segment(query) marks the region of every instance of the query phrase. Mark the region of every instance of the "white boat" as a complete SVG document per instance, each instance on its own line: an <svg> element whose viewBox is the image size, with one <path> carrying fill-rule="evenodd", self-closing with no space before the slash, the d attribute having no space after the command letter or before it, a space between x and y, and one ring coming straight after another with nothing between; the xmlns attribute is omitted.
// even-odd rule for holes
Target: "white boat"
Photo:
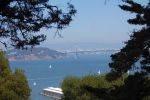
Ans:
<svg viewBox="0 0 150 100"><path fill-rule="evenodd" d="M99 76L101 73L99 69L98 74Z"/></svg>
<svg viewBox="0 0 150 100"><path fill-rule="evenodd" d="M50 70L52 67L50 64L49 66Z"/></svg>
<svg viewBox="0 0 150 100"><path fill-rule="evenodd" d="M61 88L49 87L42 90L44 91L41 93L42 95L54 98L58 100L61 100L61 98L63 95L62 89Z"/></svg>
<svg viewBox="0 0 150 100"><path fill-rule="evenodd" d="M34 82L33 85L36 86L36 82Z"/></svg>
<svg viewBox="0 0 150 100"><path fill-rule="evenodd" d="M127 72L128 76L130 73L129 69Z"/></svg>

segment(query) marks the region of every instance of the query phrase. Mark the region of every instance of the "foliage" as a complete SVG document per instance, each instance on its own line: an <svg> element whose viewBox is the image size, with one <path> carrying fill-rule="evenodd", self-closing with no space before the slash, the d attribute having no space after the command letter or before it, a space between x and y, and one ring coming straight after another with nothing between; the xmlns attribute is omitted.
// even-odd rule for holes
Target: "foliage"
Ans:
<svg viewBox="0 0 150 100"><path fill-rule="evenodd" d="M119 87L119 96L118 100L128 100L126 99L131 100L149 100L148 98L150 95L150 89L149 91L150 87L150 77L144 77L140 75L142 74L136 73L134 74L136 75L130 75L125 81L123 86Z"/></svg>
<svg viewBox="0 0 150 100"><path fill-rule="evenodd" d="M0 88L0 100L29 100L30 94L30 89L28 85L28 83L25 76L23 71L18 69L13 73L11 72L8 61L5 57L4 54L4 52L0 51L0 59L1 57L0 62L0 85L1 83Z"/></svg>
<svg viewBox="0 0 150 100"><path fill-rule="evenodd" d="M140 69L140 73L146 75L149 73L150 73L150 1L148 0L147 1L146 5L143 5L136 2L132 0L122 0L126 3L124 5L120 5L120 8L125 11L128 11L135 14L136 16L135 18L127 20L129 24L138 25L142 27L140 30L134 30L131 36L130 35L130 40L127 41L125 47L122 48L118 53L111 55L112 59L112 62L109 64L112 69L111 73L116 74L115 76L120 76L124 73L125 73L130 69L134 67ZM138 62L140 62L140 64L138 65L135 64Z"/></svg>
<svg viewBox="0 0 150 100"><path fill-rule="evenodd" d="M62 88L64 93L64 96L62 100L149 100L150 94L150 79L141 77L141 75L137 73L138 74L128 76L126 75L123 76L123 78L120 78L116 80L110 81L107 80L105 75L103 76L95 76L97 75L82 77L84 78L72 77L66 77L62 84Z"/></svg>
<svg viewBox="0 0 150 100"><path fill-rule="evenodd" d="M90 76L86 76L82 78L74 77L69 77L65 78L62 84L62 88L64 93L64 96L62 100L93 100L94 97L94 100L103 100L103 98L99 98L98 93L101 97L105 97L107 92L109 95L110 91L112 91L116 89L114 88L121 86L123 83L124 82L120 79L110 82L106 80L105 76L101 76L91 75ZM91 91L95 91L96 89L96 94L94 93L88 92ZM98 88L98 92L97 90ZM99 91L100 90L102 91Z"/></svg>
<svg viewBox="0 0 150 100"><path fill-rule="evenodd" d="M110 72L108 76L107 74L107 79L112 80L116 79L121 76L129 70L131 69L135 69L134 71L135 73L127 78L124 82L124 85L118 88L119 92L119 96L118 100L127 100L125 99L132 100L150 100L150 76L149 78L150 70L150 1L148 0L142 4L140 4L133 0L121 0L126 3L124 4L119 6L122 10L127 11L128 11L135 14L136 15L135 18L130 19L129 18L128 23L134 25L139 25L141 29L137 30L134 30L130 36L130 40L127 41L125 47L124 47L120 50L121 51L112 55L111 54L112 60L112 62L108 65L112 68L111 73Z"/></svg>
<svg viewBox="0 0 150 100"><path fill-rule="evenodd" d="M47 29L51 28L55 28L58 30L57 31L62 29L66 27L72 20L72 16L76 13L76 9L75 11L74 6L68 3L68 11L63 12L59 7L51 4L50 0L0 0L0 39L1 37L0 43L3 43L6 47L8 44L5 40L11 41L10 44L18 49L23 49L29 47L27 46L32 46L40 44L40 42L44 41L46 38L47 37L43 34L34 34L38 32L43 28L47 28ZM60 35L59 32L58 35Z"/></svg>
<svg viewBox="0 0 150 100"><path fill-rule="evenodd" d="M79 91L80 93L80 87L79 89L80 84L80 80L81 82L80 78L74 77L68 77L65 79L64 80L62 84L62 88L65 96L63 97L66 97L61 100L76 100L78 94L79 95L80 95Z"/></svg>

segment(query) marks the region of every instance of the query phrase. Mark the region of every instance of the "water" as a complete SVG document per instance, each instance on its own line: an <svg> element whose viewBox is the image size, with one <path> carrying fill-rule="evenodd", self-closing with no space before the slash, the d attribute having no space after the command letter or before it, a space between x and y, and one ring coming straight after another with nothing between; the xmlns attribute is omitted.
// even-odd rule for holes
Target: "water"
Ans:
<svg viewBox="0 0 150 100"><path fill-rule="evenodd" d="M98 74L99 69L101 73L101 74L105 73L108 71L109 71L108 63L110 62L110 57L111 53L102 53L98 54L79 54L76 60L74 56L75 55L70 55L62 59L52 60L30 61L26 61L10 62L11 68L14 72L14 69L19 68L23 69L28 79L29 85L32 90L32 92L31 96L32 100L54 100L51 98L40 95L41 91L42 93L43 88L46 88L51 86L56 87L60 87L62 82L65 77L70 76L77 76L81 77L87 75L94 74ZM51 68L49 67L50 65L51 67Z"/></svg>

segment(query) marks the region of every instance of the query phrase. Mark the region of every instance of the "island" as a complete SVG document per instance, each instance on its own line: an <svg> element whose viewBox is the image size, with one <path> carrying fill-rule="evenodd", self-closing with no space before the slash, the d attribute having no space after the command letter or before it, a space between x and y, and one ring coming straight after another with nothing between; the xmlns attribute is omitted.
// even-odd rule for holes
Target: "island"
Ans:
<svg viewBox="0 0 150 100"><path fill-rule="evenodd" d="M58 59L62 58L66 56L66 53L58 52L58 51L43 47L37 47L35 48L24 50L13 49L9 50L6 51L6 55L10 62L11 61L24 61L39 60L47 60L54 59Z"/></svg>

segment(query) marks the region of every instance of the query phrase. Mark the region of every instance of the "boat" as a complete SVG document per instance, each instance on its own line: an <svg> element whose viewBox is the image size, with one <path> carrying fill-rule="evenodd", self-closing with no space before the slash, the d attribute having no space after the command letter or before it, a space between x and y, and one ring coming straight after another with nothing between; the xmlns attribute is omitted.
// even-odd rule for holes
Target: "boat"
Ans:
<svg viewBox="0 0 150 100"><path fill-rule="evenodd" d="M129 69L127 72L128 76L130 73Z"/></svg>
<svg viewBox="0 0 150 100"><path fill-rule="evenodd" d="M34 82L33 85L36 86L36 82Z"/></svg>
<svg viewBox="0 0 150 100"><path fill-rule="evenodd" d="M62 96L63 96L63 92L61 88L49 87L44 89L43 90L41 94L42 94L42 95L54 98L57 100L61 100Z"/></svg>
<svg viewBox="0 0 150 100"><path fill-rule="evenodd" d="M99 76L101 73L99 69L98 74Z"/></svg>
<svg viewBox="0 0 150 100"><path fill-rule="evenodd" d="M52 67L50 64L49 66L50 70Z"/></svg>

